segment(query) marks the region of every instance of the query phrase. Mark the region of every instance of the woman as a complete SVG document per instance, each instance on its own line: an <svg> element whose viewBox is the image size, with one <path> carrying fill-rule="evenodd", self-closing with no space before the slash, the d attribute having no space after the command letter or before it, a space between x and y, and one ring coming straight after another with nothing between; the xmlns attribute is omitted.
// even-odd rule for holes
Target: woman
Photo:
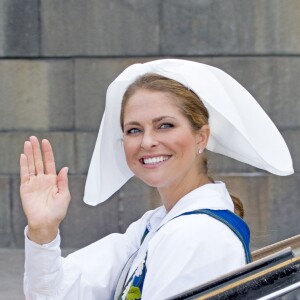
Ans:
<svg viewBox="0 0 300 300"><path fill-rule="evenodd" d="M43 160L38 140L33 136L26 143L20 160L21 172L21 199L28 223L25 233L26 262L25 267L24 288L27 299L164 299L242 266L249 261L249 231L247 225L232 212L242 215L241 201L231 198L223 182L214 182L207 174L207 164L202 152L206 148L280 175L287 175L293 172L291 158L285 143L274 125L247 91L228 75L220 70L206 65L188 61L169 59L134 65L126 69L108 88L105 111L91 163L85 189L85 202L95 205L106 200L134 174L149 185L157 188L163 205L155 210L146 212L142 218L129 226L125 234L112 234L91 245L64 258L60 256L59 224L65 216L70 199L67 177L67 168L63 168L56 176L54 159L50 144L46 139L42 141ZM119 117L122 124L116 123ZM261 134L261 125L265 130Z"/></svg>

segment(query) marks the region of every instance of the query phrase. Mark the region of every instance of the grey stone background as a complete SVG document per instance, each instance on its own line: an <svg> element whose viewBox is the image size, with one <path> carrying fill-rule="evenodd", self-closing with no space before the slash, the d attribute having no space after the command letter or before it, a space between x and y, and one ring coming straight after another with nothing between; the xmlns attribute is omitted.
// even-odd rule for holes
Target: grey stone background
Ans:
<svg viewBox="0 0 300 300"><path fill-rule="evenodd" d="M214 178L224 180L232 192L243 200L246 210L246 220L250 226L252 234L252 249L257 248L300 233L299 211L300 181L300 100L300 0L290 0L133 0L0 0L0 265L1 299L22 299L23 230L26 223L19 200L19 157L25 140L31 135L50 139L54 148L58 169L66 165L70 167L70 186L73 199L67 216L62 225L63 247L76 249L94 241L112 232L123 232L130 223L138 218L147 210L160 205L156 191L145 186L136 179L132 180L109 201L96 207L89 207L82 202L84 184L88 167L104 107L106 87L128 65L164 57L180 57L214 65L223 69L237 79L253 94L281 131L290 149L294 162L295 174L288 177L278 177L227 158L209 153L210 168Z"/></svg>
<svg viewBox="0 0 300 300"><path fill-rule="evenodd" d="M19 200L19 157L25 140L31 135L47 138L52 142L56 157L58 169L66 165L70 167L70 182L72 201L68 214L61 228L64 248L79 248L112 232L123 232L130 223L140 217L144 211L160 205L156 192L135 179L131 181L107 202L96 207L89 207L82 202L84 184L88 167L104 107L106 87L128 65L164 57L180 57L214 65L223 69L237 79L253 94L281 131L290 149L294 162L295 174L288 177L278 177L254 168L217 155L209 154L211 171L215 179L223 179L234 193L242 199L246 208L246 218L252 230L252 245L254 249L300 233L299 211L300 181L300 152L299 148L300 128L300 0L185 0L109 0L0 0L0 9L0 246L4 248L23 248L23 230L26 223Z"/></svg>

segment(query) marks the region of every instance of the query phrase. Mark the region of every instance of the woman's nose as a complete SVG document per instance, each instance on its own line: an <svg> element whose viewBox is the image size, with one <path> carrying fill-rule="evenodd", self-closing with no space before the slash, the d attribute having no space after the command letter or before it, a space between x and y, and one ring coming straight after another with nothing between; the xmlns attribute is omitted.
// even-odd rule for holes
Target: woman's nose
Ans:
<svg viewBox="0 0 300 300"><path fill-rule="evenodd" d="M154 132L150 131L145 131L143 135L143 137L141 143L141 148L144 148L142 149L147 150L158 145L158 141Z"/></svg>

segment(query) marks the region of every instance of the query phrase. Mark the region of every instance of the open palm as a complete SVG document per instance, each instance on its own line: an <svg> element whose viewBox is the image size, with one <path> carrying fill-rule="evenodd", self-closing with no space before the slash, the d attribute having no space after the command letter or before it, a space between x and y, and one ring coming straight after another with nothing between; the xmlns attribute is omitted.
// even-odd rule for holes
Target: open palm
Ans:
<svg viewBox="0 0 300 300"><path fill-rule="evenodd" d="M28 221L29 233L29 237L35 241L41 243L49 242L55 237L60 223L64 218L66 214L70 200L70 194L68 186L67 168L63 168L57 175L56 172L54 157L50 143L46 140L42 140L42 152L37 137L30 137L30 140L25 142L24 147L24 154L21 154L20 161L20 175L21 179L20 192L23 208Z"/></svg>

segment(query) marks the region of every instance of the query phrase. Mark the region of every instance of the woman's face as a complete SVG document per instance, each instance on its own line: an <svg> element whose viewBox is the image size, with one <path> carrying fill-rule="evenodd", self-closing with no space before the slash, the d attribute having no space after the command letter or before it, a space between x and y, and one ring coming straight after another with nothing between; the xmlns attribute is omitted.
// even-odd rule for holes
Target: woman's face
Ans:
<svg viewBox="0 0 300 300"><path fill-rule="evenodd" d="M168 188L178 184L188 184L195 181L195 176L199 178L199 148L205 147L207 138L200 129L197 133L193 131L187 118L183 115L170 94L162 92L152 91L141 89L135 92L127 101L124 112L124 147L127 163L129 167L136 176L150 186L161 188Z"/></svg>

